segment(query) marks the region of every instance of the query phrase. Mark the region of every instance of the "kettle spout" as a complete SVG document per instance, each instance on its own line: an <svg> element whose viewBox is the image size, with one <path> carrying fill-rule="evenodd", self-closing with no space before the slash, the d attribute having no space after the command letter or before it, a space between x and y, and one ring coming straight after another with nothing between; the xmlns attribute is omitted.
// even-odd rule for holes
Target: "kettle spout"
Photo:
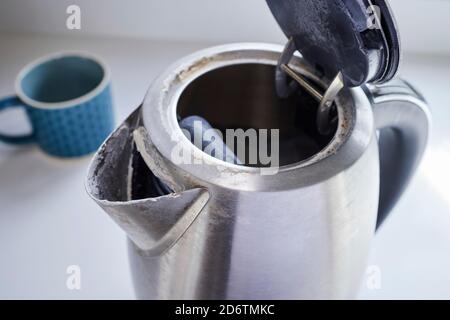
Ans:
<svg viewBox="0 0 450 320"><path fill-rule="evenodd" d="M140 124L141 108L137 108L128 118L106 141L95 155L90 166L86 182L86 188L88 193L110 216L126 233L135 244L149 256L156 256L160 255L169 249L181 238L203 209L209 199L209 192L203 188L195 188L180 192L161 195L155 185L155 176L147 166L137 150L133 140L133 132Z"/></svg>

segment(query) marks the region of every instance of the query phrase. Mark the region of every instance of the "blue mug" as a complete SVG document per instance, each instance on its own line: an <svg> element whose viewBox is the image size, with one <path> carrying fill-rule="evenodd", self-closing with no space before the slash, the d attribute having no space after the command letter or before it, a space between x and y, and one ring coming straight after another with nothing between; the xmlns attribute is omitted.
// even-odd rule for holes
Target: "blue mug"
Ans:
<svg viewBox="0 0 450 320"><path fill-rule="evenodd" d="M31 124L32 130L30 134L15 136L0 133L0 141L12 144L19 144L36 143L45 152L56 157L78 157L94 152L112 131L114 127L114 121L109 70L103 62L90 54L78 53L59 53L38 59L24 67L17 77L15 85L16 95L0 100L0 111L9 108L24 108Z"/></svg>

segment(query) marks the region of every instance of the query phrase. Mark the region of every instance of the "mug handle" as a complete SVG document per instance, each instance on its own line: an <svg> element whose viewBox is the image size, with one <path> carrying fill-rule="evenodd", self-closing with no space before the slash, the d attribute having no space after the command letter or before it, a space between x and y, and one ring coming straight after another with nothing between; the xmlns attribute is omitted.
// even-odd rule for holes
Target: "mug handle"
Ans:
<svg viewBox="0 0 450 320"><path fill-rule="evenodd" d="M426 148L430 131L431 121L430 111L424 98L408 83L400 79L395 79L385 84L373 85L366 85L367 93L372 103L376 127L379 131L380 175L380 195L377 228L382 224L407 187L417 168L422 158Z"/></svg>
<svg viewBox="0 0 450 320"><path fill-rule="evenodd" d="M34 135L33 133L21 135L14 136L0 133L0 141L11 144L26 144L34 142ZM5 109L10 108L16 108L21 107L25 108L25 104L16 96L11 96L0 100L0 112Z"/></svg>

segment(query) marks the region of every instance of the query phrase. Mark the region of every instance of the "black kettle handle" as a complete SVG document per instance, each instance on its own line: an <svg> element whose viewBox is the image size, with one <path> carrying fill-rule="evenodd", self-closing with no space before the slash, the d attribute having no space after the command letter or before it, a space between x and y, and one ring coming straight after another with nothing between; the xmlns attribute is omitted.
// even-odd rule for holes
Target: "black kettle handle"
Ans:
<svg viewBox="0 0 450 320"><path fill-rule="evenodd" d="M430 111L424 98L408 83L400 79L395 79L387 83L378 85L367 85L368 94L372 102L376 127L379 131L380 180L380 194L377 229L380 227L405 190L414 174L422 158L427 145L431 123Z"/></svg>

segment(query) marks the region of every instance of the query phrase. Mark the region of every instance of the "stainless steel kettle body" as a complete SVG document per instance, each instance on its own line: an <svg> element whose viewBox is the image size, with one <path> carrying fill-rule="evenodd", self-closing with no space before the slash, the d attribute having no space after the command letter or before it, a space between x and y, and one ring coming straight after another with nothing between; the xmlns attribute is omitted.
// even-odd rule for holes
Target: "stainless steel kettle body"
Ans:
<svg viewBox="0 0 450 320"><path fill-rule="evenodd" d="M129 255L137 296L144 299L335 299L355 297L361 283L371 242L378 224L384 219L407 185L425 150L429 127L428 109L421 96L399 79L380 86L373 85L343 90L336 100L338 120L336 131L318 152L300 161L288 161L272 172L256 167L234 165L209 156L193 145L178 126L177 114L196 107L224 126L234 117L241 126L269 128L290 119L276 116L279 107L273 98L273 71L282 50L281 46L251 43L221 46L198 52L176 63L157 79L148 92L144 102L109 138L95 156L89 171L87 186L89 194L125 231L130 239ZM320 85L327 85L298 55L292 62L293 69ZM187 163L174 161L174 152L177 148L192 155L193 162ZM156 194L154 182L159 179L174 192L163 196ZM233 108L220 88L228 82L227 95L234 95L236 103L249 108Z"/></svg>

